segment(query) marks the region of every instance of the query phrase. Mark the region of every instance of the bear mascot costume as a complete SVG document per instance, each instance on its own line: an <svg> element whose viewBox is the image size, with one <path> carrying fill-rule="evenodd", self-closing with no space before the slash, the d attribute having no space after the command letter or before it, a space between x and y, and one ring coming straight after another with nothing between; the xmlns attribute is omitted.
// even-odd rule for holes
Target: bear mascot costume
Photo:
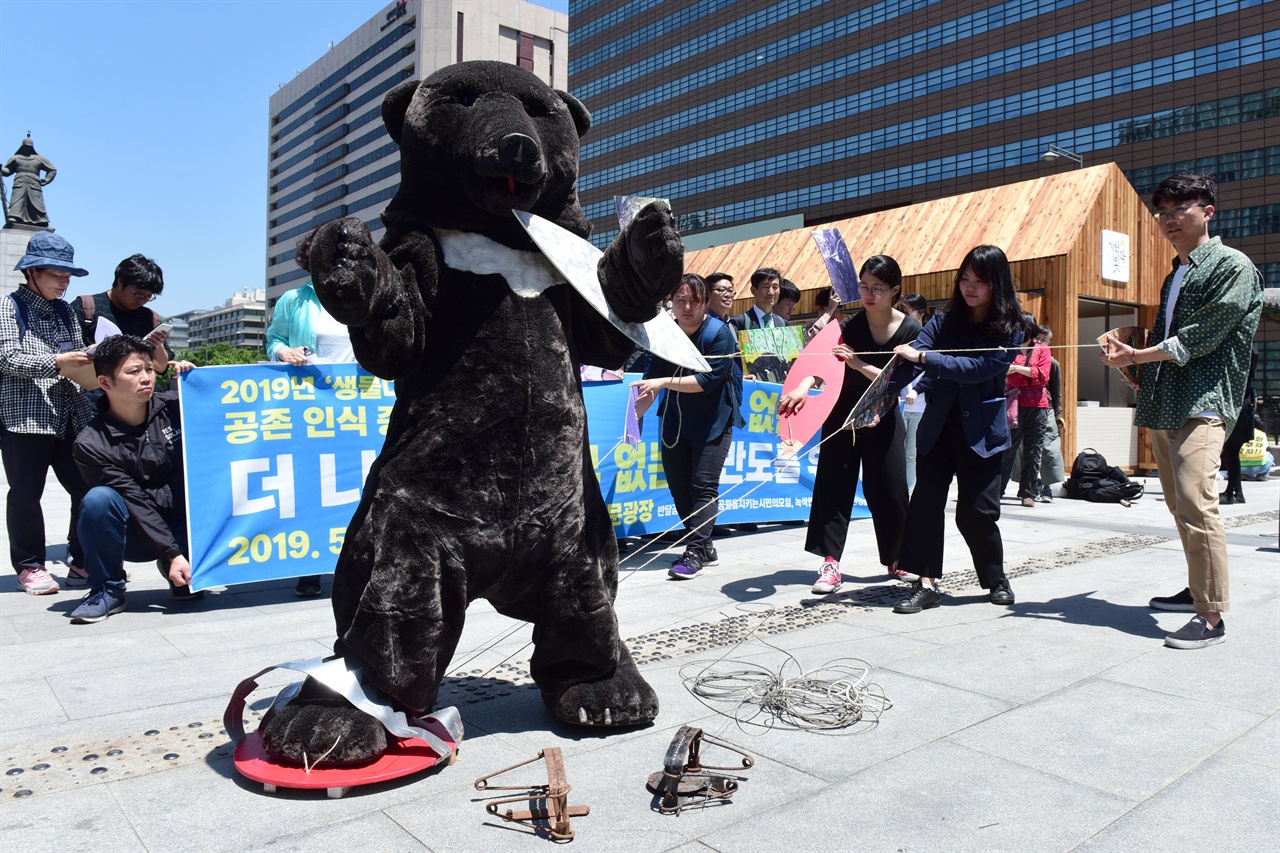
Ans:
<svg viewBox="0 0 1280 853"><path fill-rule="evenodd" d="M513 215L513 208L536 214L583 238L591 231L576 194L579 140L591 123L583 104L515 65L478 61L448 66L423 80L402 82L385 96L381 116L401 155L401 184L382 217L387 233L376 245L363 221L349 217L320 227L310 251L310 272L321 303L348 331L359 364L379 377L396 381L397 398L381 453L371 468L337 563L332 596L337 631L336 654L398 709L419 717L431 711L462 631L466 606L485 597L499 613L534 624L530 672L553 716L568 723L611 726L644 724L655 718L659 703L620 638L614 607L618 578L616 537L590 461L579 372L581 363L620 368L634 345L556 273ZM597 271L608 305L627 323L651 320L682 274L683 248L668 207L655 202L644 209L606 249ZM276 758L340 765L364 762L386 751L386 733L380 724L311 680L264 725L263 744Z"/></svg>

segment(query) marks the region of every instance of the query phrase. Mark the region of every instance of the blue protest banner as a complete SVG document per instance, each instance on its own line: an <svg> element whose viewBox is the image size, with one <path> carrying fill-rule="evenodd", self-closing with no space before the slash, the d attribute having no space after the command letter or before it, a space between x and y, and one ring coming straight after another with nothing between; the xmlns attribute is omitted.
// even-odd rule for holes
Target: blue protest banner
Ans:
<svg viewBox="0 0 1280 853"><path fill-rule="evenodd" d="M718 524L802 520L808 519L820 437L813 437L795 456L785 457L776 428L776 404L782 388L779 384L748 381L744 382L744 428L734 430L733 441L720 480L720 508ZM655 407L645 416L638 445L623 442L630 383L642 377L630 373L623 382L592 383L583 387L588 413L590 453L617 534L635 536L682 528L663 473L660 430ZM852 517L870 517L859 484Z"/></svg>
<svg viewBox="0 0 1280 853"><path fill-rule="evenodd" d="M181 396L193 589L332 572L369 469L382 445L394 400L393 386L352 364L310 365L264 364L201 368L183 375ZM638 445L623 443L630 385L639 375L629 375L626 381L584 382L592 459L617 535L638 535L682 528L664 478L657 413L645 417ZM817 460L817 437L793 457L783 457L776 429L776 407L780 385L746 381L743 393L747 427L737 430L721 478L720 523L807 520ZM868 516L860 485L853 517Z"/></svg>
<svg viewBox="0 0 1280 853"><path fill-rule="evenodd" d="M183 374L181 396L193 589L332 572L368 471L381 447L395 397L391 383L373 376L351 363L294 367L282 364L206 367Z"/></svg>

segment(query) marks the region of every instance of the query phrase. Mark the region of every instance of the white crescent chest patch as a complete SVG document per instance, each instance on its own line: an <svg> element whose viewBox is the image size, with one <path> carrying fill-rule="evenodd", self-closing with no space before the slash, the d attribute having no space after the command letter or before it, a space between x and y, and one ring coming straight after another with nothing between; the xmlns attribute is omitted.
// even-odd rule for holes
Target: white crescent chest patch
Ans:
<svg viewBox="0 0 1280 853"><path fill-rule="evenodd" d="M446 266L452 269L483 275L497 274L504 278L514 293L525 298L537 297L549 287L564 282L564 278L541 252L514 250L477 233L441 229L433 229L441 245Z"/></svg>

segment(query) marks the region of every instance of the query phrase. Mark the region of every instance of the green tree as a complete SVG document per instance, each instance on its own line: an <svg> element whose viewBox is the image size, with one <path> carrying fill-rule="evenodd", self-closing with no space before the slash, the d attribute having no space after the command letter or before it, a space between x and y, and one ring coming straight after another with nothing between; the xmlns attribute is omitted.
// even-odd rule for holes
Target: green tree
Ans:
<svg viewBox="0 0 1280 853"><path fill-rule="evenodd" d="M193 349L182 350L175 355L176 359L190 361L198 366L248 364L254 364L265 359L265 353L259 349L247 349L235 347L225 342L220 342L214 344L199 346Z"/></svg>

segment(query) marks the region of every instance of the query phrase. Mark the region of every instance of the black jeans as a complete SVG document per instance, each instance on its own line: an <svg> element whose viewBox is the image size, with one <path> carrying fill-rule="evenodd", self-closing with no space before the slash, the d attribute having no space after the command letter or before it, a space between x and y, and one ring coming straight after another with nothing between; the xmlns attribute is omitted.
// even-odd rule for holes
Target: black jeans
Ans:
<svg viewBox="0 0 1280 853"><path fill-rule="evenodd" d="M1010 429L1011 445L1002 455L1001 468L1000 495L1004 493L1011 478L1014 458L1020 444L1022 450L1018 497L1034 497L1039 493L1042 458L1049 434L1049 428L1052 423L1053 412L1052 408L1019 407L1018 424Z"/></svg>
<svg viewBox="0 0 1280 853"><path fill-rule="evenodd" d="M40 503L50 467L71 499L71 517L68 535L70 558L75 564L84 567L84 556L76 530L80 503L86 488L72 454L74 437L58 437L53 435L17 433L0 428L0 452L8 485L6 518L12 565L15 572L46 566L46 539L44 519Z"/></svg>
<svg viewBox="0 0 1280 853"><path fill-rule="evenodd" d="M984 459L969 447L957 411L953 410L935 445L918 459L916 488L912 493L907 513L906 529L900 554L900 568L928 578L942 578L946 503L953 477L958 485L956 524L968 545L981 586L988 590L1004 577L1002 541L999 530L1001 453Z"/></svg>
<svg viewBox="0 0 1280 853"><path fill-rule="evenodd" d="M712 532L718 512L719 480L732 440L732 427L729 426L718 440L706 444L692 445L681 442L670 448L664 446L662 450L663 468L676 509L690 534L686 541L686 548L695 548L703 557L710 553Z"/></svg>
<svg viewBox="0 0 1280 853"><path fill-rule="evenodd" d="M904 422L896 406L876 427L857 430L857 441L853 442L848 431L842 431L828 440L825 430L819 454L805 549L816 556L840 559L846 543L848 528L861 468L863 491L872 516L881 565L891 566L898 561L908 504L905 463Z"/></svg>
<svg viewBox="0 0 1280 853"><path fill-rule="evenodd" d="M1241 490L1241 475L1240 452L1244 444L1253 438L1255 427L1254 398L1246 398L1241 414L1232 431L1226 439L1221 456L1222 467L1227 473L1227 492L1232 493Z"/></svg>

